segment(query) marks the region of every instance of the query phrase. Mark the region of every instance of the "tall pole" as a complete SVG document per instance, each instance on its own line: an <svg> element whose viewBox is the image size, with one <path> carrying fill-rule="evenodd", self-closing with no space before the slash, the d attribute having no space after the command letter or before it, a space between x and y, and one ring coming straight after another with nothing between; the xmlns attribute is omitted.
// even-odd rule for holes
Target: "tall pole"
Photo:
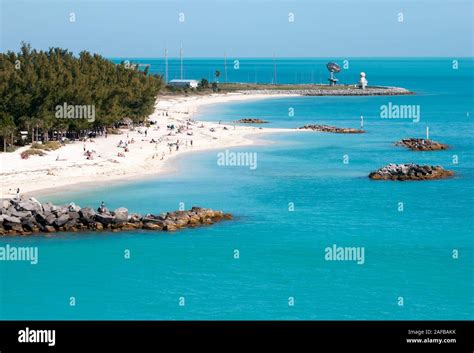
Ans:
<svg viewBox="0 0 474 353"><path fill-rule="evenodd" d="M183 48L181 43L180 52L180 77L182 81L183 78Z"/></svg>
<svg viewBox="0 0 474 353"><path fill-rule="evenodd" d="M426 130L426 140L429 140L429 128L427 125Z"/></svg>
<svg viewBox="0 0 474 353"><path fill-rule="evenodd" d="M273 62L274 66L273 75L273 83L276 84L277 77L276 74L277 76L276 69L276 63L275 52L273 55Z"/></svg>
<svg viewBox="0 0 474 353"><path fill-rule="evenodd" d="M224 54L224 73L225 81L227 84L227 56L225 52Z"/></svg>
<svg viewBox="0 0 474 353"><path fill-rule="evenodd" d="M165 84L169 83L168 82L168 50L169 49L165 48Z"/></svg>

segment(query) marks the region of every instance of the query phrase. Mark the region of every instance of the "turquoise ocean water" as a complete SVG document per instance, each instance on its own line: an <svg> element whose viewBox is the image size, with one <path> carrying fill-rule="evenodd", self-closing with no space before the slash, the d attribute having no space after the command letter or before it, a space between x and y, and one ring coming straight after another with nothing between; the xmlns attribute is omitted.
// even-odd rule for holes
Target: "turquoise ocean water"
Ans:
<svg viewBox="0 0 474 353"><path fill-rule="evenodd" d="M401 86L415 91L417 95L398 97L306 97L282 98L217 105L201 110L197 119L230 121L249 116L270 120L268 127L296 127L310 123L358 127L360 115L364 115L366 135L339 135L312 133L285 133L265 136L266 145L234 148L230 151L257 153L258 168L217 166L217 151L190 154L177 158L177 172L169 175L45 196L41 200L62 203L73 201L82 206L97 206L103 199L111 209L124 205L136 213L159 212L177 209L181 201L188 207L200 205L234 213L235 220L208 227L171 233L138 232L94 234L65 234L53 237L1 238L0 244L39 246L39 264L0 262L0 318L5 319L404 319L474 319L473 234L474 165L473 142L473 59L459 59L459 69L453 69L452 59L353 59L339 77L346 82L356 82L359 71L366 71L369 84ZM457 172L453 179L427 182L379 182L367 179L367 173L391 162L410 162L440 165ZM278 61L278 82L320 82L326 78L325 60L283 59ZM227 72L229 81L255 81L255 71L259 82L271 82L273 69L272 60L247 59L240 62L240 69ZM412 152L393 145L399 138L423 136L428 125L433 139L451 145L451 150L438 152ZM380 119L380 106L389 103L419 105L422 116L418 124L406 119ZM365 263L326 261L324 248L332 245L365 247ZM186 60L186 77L206 77L222 62L216 59ZM163 60L141 59L141 63L151 63L151 72L163 72ZM131 250L131 259L124 259L125 249ZM459 258L453 259L453 250L458 250ZM70 297L75 297L76 305L70 306ZM234 251L239 250L240 258L234 259ZM289 211L289 203L294 203L294 211ZM289 297L294 298L294 306L289 305ZM404 306L398 305L401 296Z"/></svg>

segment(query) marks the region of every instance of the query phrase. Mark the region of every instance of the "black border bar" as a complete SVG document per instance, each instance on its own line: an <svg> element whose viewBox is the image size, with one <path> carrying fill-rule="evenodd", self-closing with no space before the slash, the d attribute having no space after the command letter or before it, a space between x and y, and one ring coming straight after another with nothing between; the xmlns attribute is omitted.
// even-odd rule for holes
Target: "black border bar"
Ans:
<svg viewBox="0 0 474 353"><path fill-rule="evenodd" d="M345 349L357 351L373 348L381 350L411 351L448 352L474 352L474 336L473 321L0 321L0 352L55 352L102 349L110 350L116 348L122 351L128 349L135 351L140 347L155 347L161 350L171 346L176 349L189 347L216 348L223 352L240 347L246 350L253 347L274 348L284 348L288 344L298 346L319 349L326 351ZM18 343L19 331L28 328L32 330L55 330L55 346L50 346L46 343ZM424 342L407 342L407 339L428 339ZM439 343L438 339L450 341L445 343Z"/></svg>

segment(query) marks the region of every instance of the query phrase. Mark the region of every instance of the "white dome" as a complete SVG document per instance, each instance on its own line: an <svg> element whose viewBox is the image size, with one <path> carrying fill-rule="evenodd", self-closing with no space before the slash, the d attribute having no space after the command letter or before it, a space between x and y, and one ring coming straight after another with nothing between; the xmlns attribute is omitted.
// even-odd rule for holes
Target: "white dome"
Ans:
<svg viewBox="0 0 474 353"><path fill-rule="evenodd" d="M361 72L360 75L361 77L365 77L367 75L363 72Z"/></svg>

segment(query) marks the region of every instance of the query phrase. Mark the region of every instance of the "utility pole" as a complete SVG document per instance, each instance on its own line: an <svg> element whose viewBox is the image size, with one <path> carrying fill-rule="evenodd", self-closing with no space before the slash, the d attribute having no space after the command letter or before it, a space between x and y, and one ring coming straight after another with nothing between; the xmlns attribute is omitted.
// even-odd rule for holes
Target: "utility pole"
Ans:
<svg viewBox="0 0 474 353"><path fill-rule="evenodd" d="M168 74L168 50L169 49L165 48L165 84L168 84L168 77L169 79Z"/></svg>
<svg viewBox="0 0 474 353"><path fill-rule="evenodd" d="M224 75L225 81L227 84L227 56L225 51L224 56Z"/></svg>
<svg viewBox="0 0 474 353"><path fill-rule="evenodd" d="M183 78L183 48L181 43L180 52L180 77L182 81Z"/></svg>
<svg viewBox="0 0 474 353"><path fill-rule="evenodd" d="M277 80L276 64L276 60L275 53L273 55L273 62L274 66L273 75L273 84L275 84L276 86Z"/></svg>

